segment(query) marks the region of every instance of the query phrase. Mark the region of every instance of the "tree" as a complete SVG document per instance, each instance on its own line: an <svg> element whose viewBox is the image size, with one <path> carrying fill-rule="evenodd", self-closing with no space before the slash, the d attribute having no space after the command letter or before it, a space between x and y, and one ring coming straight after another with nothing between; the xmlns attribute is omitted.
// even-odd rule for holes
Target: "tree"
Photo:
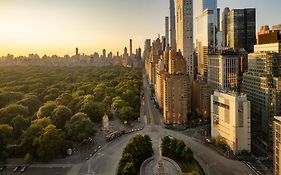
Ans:
<svg viewBox="0 0 281 175"><path fill-rule="evenodd" d="M147 135L143 136L141 135L137 135L131 139L125 148L123 152L122 157L119 163L117 175L137 175L141 165L143 161L152 156L153 152L151 140L149 136Z"/></svg>
<svg viewBox="0 0 281 175"><path fill-rule="evenodd" d="M9 124L13 119L15 117L19 115L21 115L25 117L29 116L28 115L28 108L22 105L15 104L11 104L9 105L4 108L0 109L0 123L4 123Z"/></svg>
<svg viewBox="0 0 281 175"><path fill-rule="evenodd" d="M39 108L41 103L39 99L36 95L25 95L23 99L17 102L17 104L19 104L27 107L29 112L29 115L33 115L38 109Z"/></svg>
<svg viewBox="0 0 281 175"><path fill-rule="evenodd" d="M49 124L44 130L42 135L37 139L35 141L38 145L39 146L37 151L39 159L46 161L48 161L54 158L63 151L62 149L64 141L65 134L64 133L61 129L57 129L55 125Z"/></svg>
<svg viewBox="0 0 281 175"><path fill-rule="evenodd" d="M29 121L23 117L19 115L14 118L13 119L11 123L12 123L13 128L14 138L17 139L22 135L23 131L27 129L29 124Z"/></svg>
<svg viewBox="0 0 281 175"><path fill-rule="evenodd" d="M94 122L99 122L101 121L103 116L105 112L105 104L101 102L95 102L93 96L89 95L85 96L81 105L79 112L83 112L83 113L87 114L88 117Z"/></svg>
<svg viewBox="0 0 281 175"><path fill-rule="evenodd" d="M58 128L63 129L65 128L66 121L67 121L71 118L72 114L71 110L68 107L61 105L59 106L55 109L54 110L52 113L52 119L54 123Z"/></svg>
<svg viewBox="0 0 281 175"><path fill-rule="evenodd" d="M9 104L13 102L15 102L23 98L23 93L19 92L1 92L0 95L0 108L2 108ZM2 79L1 80L2 82Z"/></svg>
<svg viewBox="0 0 281 175"><path fill-rule="evenodd" d="M45 91L44 94L45 96L43 97L44 101L45 102L49 101L53 101L56 100L56 99L61 93L59 89L57 88L50 88L46 89L46 93Z"/></svg>
<svg viewBox="0 0 281 175"><path fill-rule="evenodd" d="M28 153L28 155L27 153L24 157L25 162L30 163L32 162L32 155Z"/></svg>
<svg viewBox="0 0 281 175"><path fill-rule="evenodd" d="M94 99L97 101L102 101L104 99L105 95L105 91L106 87L105 83L101 83L97 85L93 91L94 93Z"/></svg>
<svg viewBox="0 0 281 175"><path fill-rule="evenodd" d="M0 124L0 161L5 161L6 158L8 158L8 154L7 154L5 146L10 142L12 135L13 128L10 125L6 124Z"/></svg>
<svg viewBox="0 0 281 175"><path fill-rule="evenodd" d="M56 110L56 103L54 101L50 101L44 104L44 105L40 107L37 113L37 118L50 117L51 117L51 116L53 112L55 108Z"/></svg>
<svg viewBox="0 0 281 175"><path fill-rule="evenodd" d="M179 140L175 138L170 138L169 136L165 136L162 140L162 151L163 155L175 160L182 161L186 162L185 161L189 162L193 160L193 153L186 145L182 140Z"/></svg>
<svg viewBox="0 0 281 175"><path fill-rule="evenodd" d="M57 105L61 105L68 106L68 105L71 101L73 99L71 94L67 93L64 93L60 95L56 100Z"/></svg>
<svg viewBox="0 0 281 175"><path fill-rule="evenodd" d="M8 143L11 139L13 131L13 127L9 126L11 125L5 124L0 124L0 148L2 144L3 145L9 144Z"/></svg>
<svg viewBox="0 0 281 175"><path fill-rule="evenodd" d="M68 137L72 140L75 141L80 142L89 137L94 135L96 131L96 129L94 125L90 119L88 118L86 114L80 112L71 117L70 122L66 125L66 129Z"/></svg>
<svg viewBox="0 0 281 175"><path fill-rule="evenodd" d="M137 119L138 116L136 115L133 108L129 106L124 106L118 111L118 115L121 120L124 121L134 120Z"/></svg>
<svg viewBox="0 0 281 175"><path fill-rule="evenodd" d="M137 172L134 165L135 164L131 162L127 162L123 168L124 169L120 170L120 174L119 172L118 175L138 175L138 170Z"/></svg>
<svg viewBox="0 0 281 175"><path fill-rule="evenodd" d="M128 106L128 102L127 104L120 96L118 96L114 98L113 99L112 105L113 109L117 110L122 108L124 106Z"/></svg>

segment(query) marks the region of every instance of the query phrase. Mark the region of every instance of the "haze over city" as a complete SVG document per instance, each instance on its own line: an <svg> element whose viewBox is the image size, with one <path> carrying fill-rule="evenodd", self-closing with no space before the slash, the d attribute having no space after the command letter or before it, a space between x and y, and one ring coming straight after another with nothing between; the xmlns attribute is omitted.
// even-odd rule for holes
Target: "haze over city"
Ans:
<svg viewBox="0 0 281 175"><path fill-rule="evenodd" d="M81 0L77 1L61 0L0 0L0 19L1 23L0 32L1 43L0 44L0 56L11 54L17 56L32 53L36 53L43 57L44 54L51 55L56 54L62 56L66 54L73 55L75 47L79 47L81 51L86 54L91 54L95 51L101 53L104 48L116 54L117 51L122 51L124 47L129 45L128 40L130 38L134 39L133 47L136 48L140 46L143 47L143 42L145 38L155 38L159 34L164 34L164 16L169 15L169 0L118 0L118 4L115 0ZM280 16L279 8L281 5L281 1L277 0L269 0L265 1L259 0L218 0L218 7L222 10L227 6L234 8L238 8L253 7L257 8L257 29L261 25L267 24L270 25L278 23L278 16Z"/></svg>
<svg viewBox="0 0 281 175"><path fill-rule="evenodd" d="M281 24L281 0L81 0L0 0L0 174L58 175L281 175Z"/></svg>

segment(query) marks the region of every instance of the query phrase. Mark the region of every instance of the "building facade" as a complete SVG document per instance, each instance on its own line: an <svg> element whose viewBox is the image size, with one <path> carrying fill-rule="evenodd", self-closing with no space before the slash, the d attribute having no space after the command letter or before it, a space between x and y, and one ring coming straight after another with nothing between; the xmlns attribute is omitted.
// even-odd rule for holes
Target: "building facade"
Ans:
<svg viewBox="0 0 281 175"><path fill-rule="evenodd" d="M211 98L211 137L217 137L219 136L225 139L228 146L235 154L243 150L251 151L251 110L250 103L245 95L241 95L237 93L227 93L223 92L215 91Z"/></svg>
<svg viewBox="0 0 281 175"><path fill-rule="evenodd" d="M210 100L212 92L213 92L211 88L207 83L206 81L200 79L196 79L198 80L193 81L192 86L192 110L198 114L198 115L203 117L204 118L209 118L210 116Z"/></svg>
<svg viewBox="0 0 281 175"><path fill-rule="evenodd" d="M272 126L273 116L281 115L280 106L281 106L280 99L280 90L281 68L281 64L280 41L273 43L277 41L272 37L270 31L267 35L263 31L261 40L259 37L258 41L261 42L266 41L267 44L260 44L255 46L255 53L250 54L248 60L248 72L244 73L243 77L242 90L243 93L247 94L248 100L251 101L252 109L253 128L252 129L254 133L260 134L264 134L268 138L268 142L272 142ZM267 39L264 35L268 36Z"/></svg>
<svg viewBox="0 0 281 175"><path fill-rule="evenodd" d="M207 53L208 54L217 52L216 51L216 32L218 31L217 12L217 0L197 0L196 3L196 22L197 26L196 37L196 49L198 60L198 73L202 76L203 76L207 77L208 63Z"/></svg>
<svg viewBox="0 0 281 175"><path fill-rule="evenodd" d="M178 126L185 125L187 121L187 116L191 111L191 81L186 72L186 61L183 57L181 53L174 50L170 50L169 53L168 67L168 71L164 79L164 90L163 107L164 123L168 125Z"/></svg>
<svg viewBox="0 0 281 175"><path fill-rule="evenodd" d="M280 175L281 173L281 140L281 116L276 116L275 118L274 116L273 129L273 171L274 175Z"/></svg>
<svg viewBox="0 0 281 175"><path fill-rule="evenodd" d="M170 0L170 44L172 49L177 50L176 41L176 24L175 9L175 0Z"/></svg>
<svg viewBox="0 0 281 175"><path fill-rule="evenodd" d="M193 77L194 73L193 72L193 1L191 0L177 0L176 7L177 30L177 40L176 38L177 44L177 50L181 50L182 54L187 61L186 60L187 67L187 71L186 73L191 77Z"/></svg>
<svg viewBox="0 0 281 175"><path fill-rule="evenodd" d="M256 43L256 10L253 8L249 8L245 9L234 9L230 10L228 14L228 18L224 18L223 24L227 24L227 31L223 30L223 36L227 36L227 47L235 49L239 49L244 48L248 53L252 53L254 50L254 46ZM226 9L225 14L227 11Z"/></svg>
<svg viewBox="0 0 281 175"><path fill-rule="evenodd" d="M219 90L232 90L237 91L238 87L239 77L239 57L238 53L231 51L227 51L217 54L209 54L208 57L208 63L209 61L208 68L208 83L212 88L214 90L218 89Z"/></svg>

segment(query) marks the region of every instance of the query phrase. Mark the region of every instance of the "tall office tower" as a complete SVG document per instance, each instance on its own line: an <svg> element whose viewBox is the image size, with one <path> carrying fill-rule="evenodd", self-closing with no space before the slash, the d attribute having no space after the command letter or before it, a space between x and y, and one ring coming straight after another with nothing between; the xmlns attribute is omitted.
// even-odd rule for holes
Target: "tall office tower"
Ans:
<svg viewBox="0 0 281 175"><path fill-rule="evenodd" d="M281 158L280 160L281 154L281 121L281 116L276 116L274 117L273 130L273 174L276 175L280 175L281 173Z"/></svg>
<svg viewBox="0 0 281 175"><path fill-rule="evenodd" d="M103 49L103 58L106 58L106 49Z"/></svg>
<svg viewBox="0 0 281 175"><path fill-rule="evenodd" d="M77 47L76 50L76 55L79 55L79 51Z"/></svg>
<svg viewBox="0 0 281 175"><path fill-rule="evenodd" d="M130 56L131 58L133 53L132 50L132 39L130 39Z"/></svg>
<svg viewBox="0 0 281 175"><path fill-rule="evenodd" d="M228 15L230 11L231 10L227 7L226 7L223 12L222 15L222 45L223 47L227 47L228 45L227 41L228 25Z"/></svg>
<svg viewBox="0 0 281 175"><path fill-rule="evenodd" d="M251 150L251 103L247 100L247 96L236 93L231 92L227 93L223 92L215 91L211 98L211 136L214 137L220 136L224 138L226 142L229 147L235 154L240 152L238 151L246 150L250 152Z"/></svg>
<svg viewBox="0 0 281 175"><path fill-rule="evenodd" d="M208 82L212 88L214 90L218 89L219 90L232 90L237 91L238 87L239 73L239 57L238 53L231 51L223 51L222 53L216 54L212 54L208 55L209 64L208 65Z"/></svg>
<svg viewBox="0 0 281 175"><path fill-rule="evenodd" d="M197 0L196 3L196 22L197 26L196 37L196 49L198 60L198 73L205 78L207 77L208 69L208 59L207 54L215 53L217 49L216 34L218 30L217 15L217 0Z"/></svg>
<svg viewBox="0 0 281 175"><path fill-rule="evenodd" d="M141 50L140 46L137 50L136 48L136 58L139 60L141 60L141 56L142 52L141 54Z"/></svg>
<svg viewBox="0 0 281 175"><path fill-rule="evenodd" d="M144 45L143 57L142 58L143 60L147 59L148 56L151 48L151 40L150 39L146 39Z"/></svg>
<svg viewBox="0 0 281 175"><path fill-rule="evenodd" d="M192 0L177 0L177 4L176 2L177 8L177 49L181 51L183 56L187 61L187 74L193 79L194 74L193 71L193 5Z"/></svg>
<svg viewBox="0 0 281 175"><path fill-rule="evenodd" d="M217 26L217 31L221 31L221 23L220 25L221 19L220 15L221 11L220 8L217 8L217 23L216 28Z"/></svg>
<svg viewBox="0 0 281 175"><path fill-rule="evenodd" d="M108 53L108 58L111 59L113 58L113 53L111 52Z"/></svg>
<svg viewBox="0 0 281 175"><path fill-rule="evenodd" d="M191 111L191 82L190 78L186 74L186 61L183 57L181 53L176 51L172 49L169 52L168 73L165 77L164 82L164 90L163 107L164 119L164 123L168 125L178 126L185 125L187 121L187 116Z"/></svg>
<svg viewBox="0 0 281 175"><path fill-rule="evenodd" d="M168 47L166 46L170 45L169 36L170 38L169 33L169 18L167 15L165 18L165 33L166 43L165 47Z"/></svg>
<svg viewBox="0 0 281 175"><path fill-rule="evenodd" d="M164 51L166 47L167 43L165 42L167 41L165 36L161 36L162 50Z"/></svg>
<svg viewBox="0 0 281 175"><path fill-rule="evenodd" d="M281 54L280 33L271 32L267 33L258 35L258 40L260 44L254 46L255 50L255 53L249 54L248 63L248 72L244 73L243 77L242 90L243 93L247 94L248 100L251 101L252 111L253 126L252 130L257 134L263 134L270 140L266 140L270 143L272 140L272 124L273 116L277 116L281 115L281 101Z"/></svg>
<svg viewBox="0 0 281 175"><path fill-rule="evenodd" d="M170 44L172 49L177 50L176 41L176 25L175 10L175 4L174 0L170 0Z"/></svg>
<svg viewBox="0 0 281 175"><path fill-rule="evenodd" d="M227 33L223 34L223 36L227 35L227 46L234 49L239 49L244 48L248 53L252 53L254 50L254 46L256 42L256 11L253 7L248 9L232 9L228 14L227 22L224 22L228 24L228 28Z"/></svg>

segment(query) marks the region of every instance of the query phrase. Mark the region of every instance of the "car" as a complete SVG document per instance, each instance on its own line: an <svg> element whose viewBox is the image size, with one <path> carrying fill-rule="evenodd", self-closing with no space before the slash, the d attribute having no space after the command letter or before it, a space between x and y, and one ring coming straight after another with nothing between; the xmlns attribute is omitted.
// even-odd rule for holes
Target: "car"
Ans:
<svg viewBox="0 0 281 175"><path fill-rule="evenodd" d="M207 144L208 143L211 143L211 140L210 139L206 139Z"/></svg>
<svg viewBox="0 0 281 175"><path fill-rule="evenodd" d="M0 172L2 172L6 167L7 166L4 166L0 167Z"/></svg>
<svg viewBox="0 0 281 175"><path fill-rule="evenodd" d="M14 173L18 171L21 167L22 166L18 166L16 167L15 167L13 171Z"/></svg>
<svg viewBox="0 0 281 175"><path fill-rule="evenodd" d="M28 166L23 166L20 171L22 173L26 171L24 170L26 170Z"/></svg>

